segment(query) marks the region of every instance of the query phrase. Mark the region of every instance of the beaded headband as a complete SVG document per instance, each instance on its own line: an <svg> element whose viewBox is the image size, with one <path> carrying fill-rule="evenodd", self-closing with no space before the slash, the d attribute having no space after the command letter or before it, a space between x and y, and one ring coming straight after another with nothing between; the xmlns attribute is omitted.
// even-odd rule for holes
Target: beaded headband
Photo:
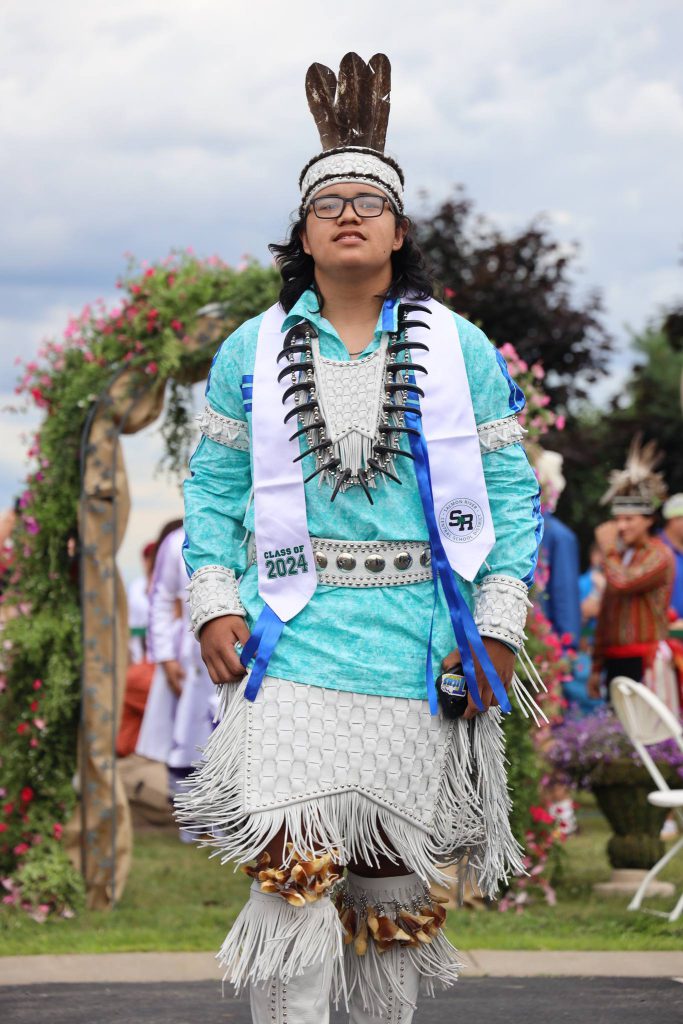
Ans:
<svg viewBox="0 0 683 1024"><path fill-rule="evenodd" d="M641 439L638 435L632 441L624 469L612 471L609 479L610 487L601 499L601 505L611 504L611 515L628 514L653 515L661 506L667 495L667 490L662 474L656 471L656 467L662 458L653 440L643 445Z"/></svg>

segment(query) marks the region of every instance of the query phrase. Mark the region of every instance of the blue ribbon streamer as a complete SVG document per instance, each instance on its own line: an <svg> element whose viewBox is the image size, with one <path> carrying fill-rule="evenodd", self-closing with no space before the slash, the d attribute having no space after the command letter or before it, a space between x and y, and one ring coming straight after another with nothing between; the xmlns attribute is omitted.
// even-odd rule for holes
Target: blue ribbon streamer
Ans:
<svg viewBox="0 0 683 1024"><path fill-rule="evenodd" d="M254 656L256 656L245 692L245 698L253 702L259 690L267 669L269 661L286 623L266 604L254 625L249 639L245 645L240 656L241 665L246 669Z"/></svg>
<svg viewBox="0 0 683 1024"><path fill-rule="evenodd" d="M432 662L432 639L439 578L443 589L468 689L479 711L485 710L480 694L472 652L476 655L503 713L509 713L512 709L505 688L488 655L468 607L457 585L440 536L434 510L433 495L427 446L422 429L421 418L417 413L405 412L405 425L419 431L419 436L408 434L409 442L413 456L418 487L429 534L435 592L435 597L429 636L426 675L427 691L431 713L437 713L437 699ZM408 400L417 405L417 395Z"/></svg>

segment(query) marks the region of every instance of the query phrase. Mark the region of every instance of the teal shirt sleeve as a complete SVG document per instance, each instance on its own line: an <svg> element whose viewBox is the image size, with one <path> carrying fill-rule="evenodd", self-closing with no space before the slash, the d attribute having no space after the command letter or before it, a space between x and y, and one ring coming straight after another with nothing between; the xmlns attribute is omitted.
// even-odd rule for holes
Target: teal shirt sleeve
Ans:
<svg viewBox="0 0 683 1024"><path fill-rule="evenodd" d="M190 477L184 482L185 522L186 536L183 553L189 576L202 566L218 564L233 570L238 578L244 574L247 562L246 526L245 522L252 488L250 452L227 446L203 435L189 463ZM252 320L241 327L223 343L213 362L206 388L206 400L211 409L223 416L242 422L247 422L241 390L246 354L252 335L258 331Z"/></svg>
<svg viewBox="0 0 683 1024"><path fill-rule="evenodd" d="M517 442L481 455L496 538L495 543L475 581L479 583L489 574L500 574L520 579L529 586L533 581L543 529L538 482L521 443ZM504 359L481 330L463 318L456 315L458 328L477 426L512 416L524 409L525 401L523 392L511 377Z"/></svg>

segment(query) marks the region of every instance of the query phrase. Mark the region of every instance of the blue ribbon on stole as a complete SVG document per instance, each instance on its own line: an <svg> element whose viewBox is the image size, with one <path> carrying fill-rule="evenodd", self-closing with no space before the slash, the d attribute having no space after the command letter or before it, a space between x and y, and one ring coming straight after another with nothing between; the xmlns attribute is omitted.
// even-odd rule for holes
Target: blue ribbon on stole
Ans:
<svg viewBox="0 0 683 1024"><path fill-rule="evenodd" d="M250 661L256 656L245 692L245 698L253 702L257 694L267 670L269 661L286 623L266 604L256 622L249 638L240 655L240 662L246 670Z"/></svg>
<svg viewBox="0 0 683 1024"><path fill-rule="evenodd" d="M428 451L419 412L405 412L404 417L406 426L418 431L419 436L408 434L420 497L428 529L434 585L434 598L428 643L426 671L426 685L431 714L437 714L438 704L432 660L434 618L438 599L438 582L441 582L468 690L480 712L485 710L480 694L472 652L476 655L503 713L510 713L512 708L504 686L485 648L469 608L460 591L440 537L434 507ZM419 411L419 398L416 392L408 392L405 405L414 405ZM410 383L415 383L414 374L410 372Z"/></svg>

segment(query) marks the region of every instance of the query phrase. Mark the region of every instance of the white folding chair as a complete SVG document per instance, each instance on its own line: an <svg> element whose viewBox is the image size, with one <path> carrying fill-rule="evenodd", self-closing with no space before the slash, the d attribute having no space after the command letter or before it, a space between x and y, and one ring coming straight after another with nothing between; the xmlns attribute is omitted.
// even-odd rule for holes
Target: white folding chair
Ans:
<svg viewBox="0 0 683 1024"><path fill-rule="evenodd" d="M683 752L683 725L661 700L645 686L626 677L613 678L610 689L612 705L622 725L657 787L655 791L648 794L648 801L655 806L672 810L678 822L680 837L646 875L629 905L628 910L640 909L649 884L659 873L683 848L683 789L670 789L647 748L651 745L672 739ZM683 911L683 894L670 913L645 909L672 922L676 921Z"/></svg>

